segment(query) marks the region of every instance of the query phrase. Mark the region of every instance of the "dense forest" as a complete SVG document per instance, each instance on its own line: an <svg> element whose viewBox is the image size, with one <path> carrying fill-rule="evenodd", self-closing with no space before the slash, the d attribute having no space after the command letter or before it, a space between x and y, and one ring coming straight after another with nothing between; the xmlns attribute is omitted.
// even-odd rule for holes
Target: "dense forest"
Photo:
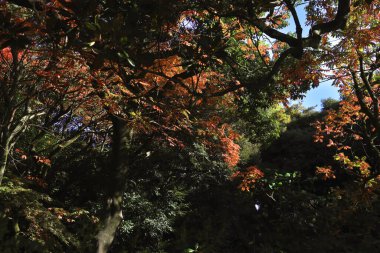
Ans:
<svg viewBox="0 0 380 253"><path fill-rule="evenodd" d="M380 43L380 0L17 0L0 0L0 253L142 253L146 252L225 253L377 252L380 247ZM291 101L303 98L308 90L318 87L321 82L329 82L339 88L340 100L326 99L322 101L322 109L306 108Z"/></svg>

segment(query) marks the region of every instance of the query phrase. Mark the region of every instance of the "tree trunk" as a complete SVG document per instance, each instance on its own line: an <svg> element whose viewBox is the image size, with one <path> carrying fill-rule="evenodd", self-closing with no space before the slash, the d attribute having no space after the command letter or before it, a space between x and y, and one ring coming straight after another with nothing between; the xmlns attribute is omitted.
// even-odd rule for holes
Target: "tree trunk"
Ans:
<svg viewBox="0 0 380 253"><path fill-rule="evenodd" d="M9 149L8 145L3 145L5 146L0 146L0 179L0 187L2 183L2 182L6 167L8 159L9 153Z"/></svg>
<svg viewBox="0 0 380 253"><path fill-rule="evenodd" d="M97 253L107 253L108 250L113 241L116 232L118 227L123 219L122 210L122 203L123 193L120 192L119 194L115 194L115 196L111 198L108 198L107 209L107 214L103 226L99 232L97 237L98 239L98 248Z"/></svg>
<svg viewBox="0 0 380 253"><path fill-rule="evenodd" d="M102 226L97 236L98 242L98 246L97 253L106 253L113 241L117 229L121 222L123 217L122 212L123 196L126 188L128 165L128 155L130 151L130 145L131 135L126 123L121 119L115 116L112 117L113 127L112 154L112 159L108 184L106 189L109 189L107 199L106 214L102 222Z"/></svg>

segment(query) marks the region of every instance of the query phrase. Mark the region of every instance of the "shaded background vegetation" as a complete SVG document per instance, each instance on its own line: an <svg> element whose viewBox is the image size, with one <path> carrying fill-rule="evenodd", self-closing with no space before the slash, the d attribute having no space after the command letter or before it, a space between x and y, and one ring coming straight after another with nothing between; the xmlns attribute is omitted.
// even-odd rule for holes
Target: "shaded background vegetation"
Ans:
<svg viewBox="0 0 380 253"><path fill-rule="evenodd" d="M291 119L288 123L278 122L278 115L272 113L273 109L262 110L268 115L262 126L275 132L260 138L262 142L252 143L258 136L246 134L241 141L243 149L250 150L243 161L245 165L259 161L266 176L249 193L238 190L239 180L231 180L231 171L219 157L208 154L202 145L195 144L182 150L154 143L145 147L141 157L132 166L123 208L125 216L110 252L305 252L367 252L379 246L379 203L376 192L366 192L348 175L338 174L335 180L323 180L315 175L315 165L331 164L332 151L321 144L313 142L313 129L309 124L325 115L325 111L318 112L295 105L280 112ZM99 200L104 191L97 182L107 175L101 175L102 167L107 166L107 155L95 147L88 147L84 152L83 141L79 140L60 155L51 167L43 185L32 178L27 181L14 176L23 170L19 164L10 171L1 190L2 219L1 244L2 252L86 252L94 246L88 229L93 229L102 210ZM269 126L275 122L283 124L281 130ZM287 145L293 146L292 152L287 152ZM248 122L237 122L237 127Z"/></svg>

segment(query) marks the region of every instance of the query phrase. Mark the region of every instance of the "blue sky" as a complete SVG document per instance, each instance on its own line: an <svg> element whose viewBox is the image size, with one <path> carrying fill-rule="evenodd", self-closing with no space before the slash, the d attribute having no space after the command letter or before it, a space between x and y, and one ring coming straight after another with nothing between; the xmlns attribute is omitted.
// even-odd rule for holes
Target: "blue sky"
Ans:
<svg viewBox="0 0 380 253"><path fill-rule="evenodd" d="M323 99L330 98L339 99L338 87L332 86L332 81L327 81L329 82L324 82L320 84L317 88L312 89L307 92L305 98L301 100L292 101L291 103L295 103L300 102L306 107L312 107L316 106L316 110L321 110L321 100ZM308 34L310 27L305 25L306 19L306 13L303 6L299 6L296 8L298 15L299 19L303 29L303 35L305 38ZM292 17L289 18L289 24L286 28L282 29L282 32L286 33L290 32L295 33L295 24Z"/></svg>
<svg viewBox="0 0 380 253"><path fill-rule="evenodd" d="M338 88L334 86L332 86L332 82L330 80L329 82L325 82L320 84L317 88L312 89L307 92L305 98L301 100L292 101L291 104L300 102L306 107L312 107L316 106L315 110L321 110L321 100L324 99L329 98L333 98L338 100L339 98Z"/></svg>

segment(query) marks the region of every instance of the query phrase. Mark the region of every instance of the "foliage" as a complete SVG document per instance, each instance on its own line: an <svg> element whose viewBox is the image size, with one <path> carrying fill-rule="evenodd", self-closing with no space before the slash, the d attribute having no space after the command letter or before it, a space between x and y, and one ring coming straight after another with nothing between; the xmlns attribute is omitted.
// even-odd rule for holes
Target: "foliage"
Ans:
<svg viewBox="0 0 380 253"><path fill-rule="evenodd" d="M358 224L378 226L376 221L378 180L379 111L378 98L378 24L379 2L375 0L266 1L144 0L38 1L10 0L0 2L0 185L5 173L5 183L0 189L1 222L7 226L0 233L2 251L79 252L158 252L312 252L347 251L344 245L350 245L347 235L367 239L353 248L358 252L375 247L378 242L377 234L365 232ZM287 105L288 98L301 98L304 92L319 85L320 80L331 78L341 87L342 99L338 106L329 100L324 102L325 111L319 113ZM329 145L340 151L331 162L335 150L327 150L324 144L312 142L314 129L309 124L316 120L318 141L330 137ZM358 182L343 176L347 171L363 179ZM291 18L296 31L285 33ZM307 18L302 21L299 11L304 6ZM304 33L302 23L306 23L309 33ZM338 171L339 161L347 170Z"/></svg>
<svg viewBox="0 0 380 253"><path fill-rule="evenodd" d="M65 209L63 205L49 196L37 191L39 188L34 182L12 177L13 178L6 178L4 184L0 187L1 197L1 216L0 220L1 228L0 237L2 242L0 247L2 252L67 252L71 251L80 252L86 252L93 247L90 233L96 226L98 219L85 210L71 207L70 210ZM32 187L37 189L29 189Z"/></svg>
<svg viewBox="0 0 380 253"><path fill-rule="evenodd" d="M378 15L378 4L375 2L363 8L356 8L348 22L348 28L346 32L335 36L341 40L336 46L326 45L326 53L329 66L334 69L334 74L336 75L335 82L339 86L342 99L338 108L333 108L329 110L325 118L321 121L317 122L315 126L317 130L315 141L319 142L328 141L327 147L334 147L337 151L335 159L341 162L342 166L346 168L348 172L362 179L375 177L378 175L379 157L379 152L378 148L379 138L379 88L378 78L379 64L378 45L379 31L377 22L373 22L372 17ZM349 60L339 56L343 54L350 55ZM357 30L361 31L356 34Z"/></svg>
<svg viewBox="0 0 380 253"><path fill-rule="evenodd" d="M317 120L323 118L326 112L319 113L310 109L300 108L297 104L288 109L288 113L293 120L287 125L287 129L266 149L262 151L263 163L269 167L283 171L300 171L303 177L313 176L316 168L316 166L334 165L333 151L326 150L326 146L314 142L313 136L316 130L310 125Z"/></svg>

